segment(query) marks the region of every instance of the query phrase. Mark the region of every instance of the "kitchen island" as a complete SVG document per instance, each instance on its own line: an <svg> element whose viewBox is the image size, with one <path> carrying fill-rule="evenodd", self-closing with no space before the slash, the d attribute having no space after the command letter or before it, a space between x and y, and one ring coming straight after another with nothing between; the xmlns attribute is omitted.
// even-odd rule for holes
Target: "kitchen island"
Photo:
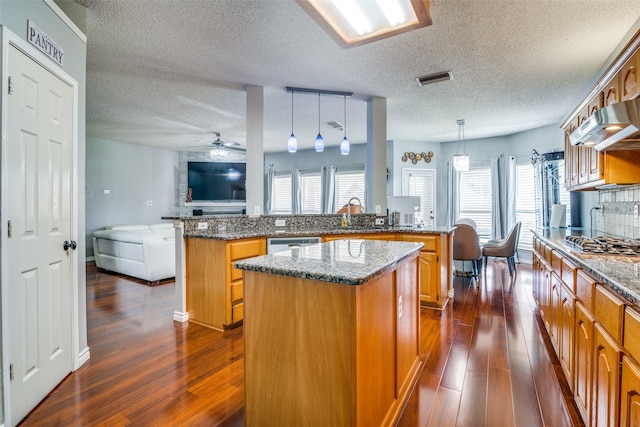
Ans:
<svg viewBox="0 0 640 427"><path fill-rule="evenodd" d="M418 258L423 243L368 240L338 240L235 262L235 267L244 270L245 404L245 422L247 426L260 425L296 426L301 425L350 425L373 426L395 424L414 385L421 368L420 357Z"/></svg>

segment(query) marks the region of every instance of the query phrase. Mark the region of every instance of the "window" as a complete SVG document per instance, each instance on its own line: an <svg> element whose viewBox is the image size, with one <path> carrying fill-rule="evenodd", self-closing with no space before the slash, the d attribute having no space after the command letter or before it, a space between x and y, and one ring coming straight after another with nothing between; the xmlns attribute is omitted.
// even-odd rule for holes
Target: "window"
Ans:
<svg viewBox="0 0 640 427"><path fill-rule="evenodd" d="M301 172L301 214L322 214L322 177L320 171L316 172Z"/></svg>
<svg viewBox="0 0 640 427"><path fill-rule="evenodd" d="M433 228L435 223L434 210L434 192L435 170L431 169L413 169L405 168L403 171L403 195L408 196L420 196L420 211L416 215L416 224L423 224L427 228Z"/></svg>
<svg viewBox="0 0 640 427"><path fill-rule="evenodd" d="M363 168L353 170L337 171L335 175L335 204L334 204L336 212L348 203L349 199L356 196L364 205L365 195L365 173Z"/></svg>
<svg viewBox="0 0 640 427"><path fill-rule="evenodd" d="M473 167L469 171L460 173L459 188L459 218L470 218L476 222L478 235L481 239L486 240L491 238L492 230L492 195L491 174L490 167Z"/></svg>
<svg viewBox="0 0 640 427"><path fill-rule="evenodd" d="M536 228L536 207L535 182L535 170L531 163L516 165L516 212L515 216L516 222L521 222L520 236L518 244L518 249L532 251L532 234L530 230Z"/></svg>
<svg viewBox="0 0 640 427"><path fill-rule="evenodd" d="M291 172L276 172L276 173L273 179L273 183L271 205L271 214L292 214L292 191Z"/></svg>

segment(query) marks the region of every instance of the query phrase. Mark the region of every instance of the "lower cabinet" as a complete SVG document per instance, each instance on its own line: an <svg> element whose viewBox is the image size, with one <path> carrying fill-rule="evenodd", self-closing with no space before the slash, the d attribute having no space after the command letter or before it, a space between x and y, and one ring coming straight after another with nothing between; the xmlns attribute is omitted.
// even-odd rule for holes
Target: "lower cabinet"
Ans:
<svg viewBox="0 0 640 427"><path fill-rule="evenodd" d="M561 296L559 313L560 317L559 337L560 341L558 357L570 387L573 387L574 363L574 344L575 306L575 296L563 283L561 286Z"/></svg>
<svg viewBox="0 0 640 427"><path fill-rule="evenodd" d="M577 302L575 309L574 366L574 389L573 393L576 404L583 420L591 420L591 392L593 356L594 346L594 319L580 302Z"/></svg>
<svg viewBox="0 0 640 427"><path fill-rule="evenodd" d="M243 319L243 309L244 287L242 271L237 269L233 265L235 261L264 254L266 253L266 242L264 238L244 239L229 241L201 238L187 238L186 243L186 253L187 307L190 321L219 330L227 329L238 326Z"/></svg>
<svg viewBox="0 0 640 427"><path fill-rule="evenodd" d="M626 356L622 356L622 363L621 386L621 391L620 426L640 426L640 367L637 363Z"/></svg>
<svg viewBox="0 0 640 427"><path fill-rule="evenodd" d="M592 426L603 426L614 427L618 426L620 370L620 359L622 350L616 342L605 330L598 322L595 323L594 346L594 352L591 407L592 417Z"/></svg>

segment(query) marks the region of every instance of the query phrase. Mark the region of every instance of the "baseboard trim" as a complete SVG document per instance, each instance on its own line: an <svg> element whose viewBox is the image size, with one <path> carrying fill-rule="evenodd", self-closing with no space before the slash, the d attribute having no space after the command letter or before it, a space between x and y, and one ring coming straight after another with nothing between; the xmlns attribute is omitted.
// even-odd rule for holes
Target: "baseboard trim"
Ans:
<svg viewBox="0 0 640 427"><path fill-rule="evenodd" d="M88 361L89 361L90 357L90 352L89 347L85 347L79 354L76 361L76 365L74 370L78 369Z"/></svg>
<svg viewBox="0 0 640 427"><path fill-rule="evenodd" d="M87 256L86 259L87 264L89 262L95 262L95 256Z"/></svg>
<svg viewBox="0 0 640 427"><path fill-rule="evenodd" d="M189 314L188 312L184 313L176 311L174 311L173 318L174 321L180 322L184 323L189 321Z"/></svg>

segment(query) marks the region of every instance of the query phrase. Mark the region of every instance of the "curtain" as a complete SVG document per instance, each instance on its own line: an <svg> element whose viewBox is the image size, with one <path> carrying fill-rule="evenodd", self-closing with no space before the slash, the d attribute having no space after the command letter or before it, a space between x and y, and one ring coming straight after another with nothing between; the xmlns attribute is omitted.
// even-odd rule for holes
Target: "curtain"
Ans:
<svg viewBox="0 0 640 427"><path fill-rule="evenodd" d="M458 200L459 196L459 172L454 169L451 161L447 163L447 221L446 223L448 228L452 228L456 221L459 215L459 204Z"/></svg>
<svg viewBox="0 0 640 427"><path fill-rule="evenodd" d="M512 227L515 223L516 209L516 160L515 156L510 156L506 160L501 153L500 157L491 159L492 201L492 239L501 239L505 238Z"/></svg>
<svg viewBox="0 0 640 427"><path fill-rule="evenodd" d="M331 214L336 212L335 201L335 178L337 169L335 165L331 165L327 172L327 168L323 166L323 176L326 176L326 185L323 186L325 190L324 207L324 213Z"/></svg>
<svg viewBox="0 0 640 427"><path fill-rule="evenodd" d="M301 173L299 169L293 169L292 172L292 214L301 214L302 210L302 198L301 177Z"/></svg>
<svg viewBox="0 0 640 427"><path fill-rule="evenodd" d="M265 174L264 186L265 202L265 208L266 214L271 214L273 208L272 204L273 188L275 176L275 171L270 167Z"/></svg>
<svg viewBox="0 0 640 427"><path fill-rule="evenodd" d="M503 202L504 194L503 185L504 187L504 178L501 174L501 169L500 165L502 156L498 158L492 158L490 163L492 187L492 239L502 239L504 235L503 230L503 218L506 218L504 210L505 203Z"/></svg>
<svg viewBox="0 0 640 427"><path fill-rule="evenodd" d="M507 188L507 200L506 204L507 216L507 220L503 229L505 238L516 222L516 205L517 177L516 166L517 164L515 156L509 156L507 162L506 180Z"/></svg>

